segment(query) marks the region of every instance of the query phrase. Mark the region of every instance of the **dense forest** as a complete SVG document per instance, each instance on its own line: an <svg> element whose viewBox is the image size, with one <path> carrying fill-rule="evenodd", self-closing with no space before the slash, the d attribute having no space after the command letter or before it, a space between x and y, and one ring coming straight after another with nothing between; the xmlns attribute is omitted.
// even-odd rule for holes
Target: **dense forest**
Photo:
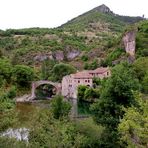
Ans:
<svg viewBox="0 0 148 148"><path fill-rule="evenodd" d="M57 28L52 29L46 28L10 29L4 31L0 29L0 135L8 129L28 128L29 132L28 141L23 140L19 140L5 136L0 136L0 144L0 148L52 148L104 148L135 147L144 148L148 146L148 20L140 17L133 17L117 15L113 13L104 13L99 11L101 10L96 8L79 16ZM111 71L111 77L103 79L93 78L94 88L86 86L79 86L77 96L78 102L77 107L78 117L71 117L72 103L60 95L55 95L48 103L48 107L42 107L36 106L33 111L28 113L26 117L17 110L18 104L15 99L31 92L31 81L46 80L54 82L61 82L63 76L83 70L91 70L100 67L110 67ZM135 39L136 47L134 58L125 51L122 41L123 36L129 31L134 31L136 35ZM37 92L38 98L42 97L42 101L46 101L45 97L51 89L49 86L42 86L45 88L38 88Z"/></svg>

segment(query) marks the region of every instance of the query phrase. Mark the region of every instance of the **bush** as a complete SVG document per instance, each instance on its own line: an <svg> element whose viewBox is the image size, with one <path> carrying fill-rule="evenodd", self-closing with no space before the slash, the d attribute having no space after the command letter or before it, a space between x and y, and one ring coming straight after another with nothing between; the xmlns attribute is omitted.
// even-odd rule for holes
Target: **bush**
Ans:
<svg viewBox="0 0 148 148"><path fill-rule="evenodd" d="M82 61L88 61L88 56L87 55L83 55L81 58Z"/></svg>
<svg viewBox="0 0 148 148"><path fill-rule="evenodd" d="M54 118L59 119L64 118L62 117L67 117L71 109L71 107L70 103L67 102L62 99L65 99L61 96L55 96L52 101L51 104L51 111L54 117Z"/></svg>
<svg viewBox="0 0 148 148"><path fill-rule="evenodd" d="M109 53L105 61L103 62L107 65L112 65L112 63L113 61L118 59L124 51L123 49L119 48L116 49Z"/></svg>
<svg viewBox="0 0 148 148"><path fill-rule="evenodd" d="M85 63L84 68L84 69L89 70L93 70L97 68L99 66L98 61L99 60L95 59L90 63Z"/></svg>
<svg viewBox="0 0 148 148"><path fill-rule="evenodd" d="M12 80L18 85L22 87L30 87L30 85L34 78L34 73L33 69L27 66L23 65L16 65L13 70Z"/></svg>
<svg viewBox="0 0 148 148"><path fill-rule="evenodd" d="M140 81L141 80L142 80L148 70L148 58L146 57L142 57L138 59L134 62L133 67L136 74Z"/></svg>
<svg viewBox="0 0 148 148"><path fill-rule="evenodd" d="M5 79L6 81L10 83L11 79L12 70L12 66L9 61L10 60L4 59L0 59L0 75L1 79Z"/></svg>
<svg viewBox="0 0 148 148"><path fill-rule="evenodd" d="M87 101L88 102L94 102L96 98L97 99L98 99L100 95L100 93L99 89L95 89L87 86L81 85L78 87L78 98L79 102Z"/></svg>
<svg viewBox="0 0 148 148"><path fill-rule="evenodd" d="M148 94L148 70L142 81L142 88L144 93Z"/></svg>
<svg viewBox="0 0 148 148"><path fill-rule="evenodd" d="M53 67L52 72L52 76L48 78L51 80L56 81L61 81L63 77L72 73L75 73L76 71L76 69L72 66L68 64L60 63L61 64L57 64Z"/></svg>
<svg viewBox="0 0 148 148"><path fill-rule="evenodd" d="M76 121L76 130L82 134L86 137L87 137L87 146L91 148L100 147L101 139L101 135L103 134L104 130L105 129L101 126L96 124L92 119L93 118L87 118L85 119Z"/></svg>

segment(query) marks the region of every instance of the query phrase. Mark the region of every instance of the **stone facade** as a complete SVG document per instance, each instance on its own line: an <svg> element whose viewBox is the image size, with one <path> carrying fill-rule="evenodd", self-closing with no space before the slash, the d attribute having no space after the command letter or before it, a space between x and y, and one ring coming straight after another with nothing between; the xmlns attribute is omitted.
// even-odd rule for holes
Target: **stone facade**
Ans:
<svg viewBox="0 0 148 148"><path fill-rule="evenodd" d="M77 98L77 89L79 85L83 85L91 87L93 87L93 78L96 77L102 79L106 77L108 77L112 74L111 73L109 68L105 68L101 67L102 68L98 68L94 70L88 70L80 72L75 73L75 74L68 75L64 77L63 76L62 83L62 94L64 97Z"/></svg>

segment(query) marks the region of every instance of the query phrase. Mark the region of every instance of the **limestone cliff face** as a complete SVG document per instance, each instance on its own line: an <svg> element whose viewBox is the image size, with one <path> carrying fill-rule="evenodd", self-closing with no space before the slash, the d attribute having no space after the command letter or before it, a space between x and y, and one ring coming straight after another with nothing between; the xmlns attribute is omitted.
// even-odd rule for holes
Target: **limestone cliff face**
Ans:
<svg viewBox="0 0 148 148"><path fill-rule="evenodd" d="M123 42L124 48L126 52L127 53L131 56L134 56L135 54L135 47L136 43L135 40L136 36L136 32L134 31L130 31L128 32L124 35L122 40Z"/></svg>

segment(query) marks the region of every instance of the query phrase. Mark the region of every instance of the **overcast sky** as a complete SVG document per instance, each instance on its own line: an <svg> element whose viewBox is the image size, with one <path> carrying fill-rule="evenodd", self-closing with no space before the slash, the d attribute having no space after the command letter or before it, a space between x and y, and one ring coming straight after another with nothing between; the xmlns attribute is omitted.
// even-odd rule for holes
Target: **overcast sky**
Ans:
<svg viewBox="0 0 148 148"><path fill-rule="evenodd" d="M62 24L73 18L102 4L104 4L108 6L111 10L117 14L133 16L141 16L144 14L148 19L148 0L0 0L0 29L19 28L40 27L48 27L48 28L60 26Z"/></svg>

